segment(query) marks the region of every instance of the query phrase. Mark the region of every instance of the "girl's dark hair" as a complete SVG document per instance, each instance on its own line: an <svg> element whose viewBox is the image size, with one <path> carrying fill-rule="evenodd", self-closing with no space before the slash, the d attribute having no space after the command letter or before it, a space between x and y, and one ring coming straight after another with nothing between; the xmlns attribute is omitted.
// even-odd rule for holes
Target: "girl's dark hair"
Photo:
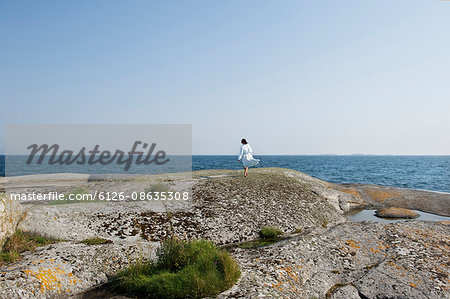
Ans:
<svg viewBox="0 0 450 299"><path fill-rule="evenodd" d="M247 143L246 139L242 139L241 142L243 144L247 144Z"/></svg>

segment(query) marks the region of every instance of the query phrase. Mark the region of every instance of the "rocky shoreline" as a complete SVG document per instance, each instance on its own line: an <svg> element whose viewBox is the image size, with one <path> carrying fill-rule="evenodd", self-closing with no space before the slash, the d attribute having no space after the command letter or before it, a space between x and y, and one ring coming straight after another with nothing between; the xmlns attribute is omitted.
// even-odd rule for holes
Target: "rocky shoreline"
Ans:
<svg viewBox="0 0 450 299"><path fill-rule="evenodd" d="M59 243L45 246L33 252L26 252L20 261L2 267L0 277L0 297L19 298L83 297L87 290L108 281L109 277L132 262L152 255L159 242L171 231L183 238L195 239L205 238L219 245L227 246L242 268L242 277L232 289L222 294L218 298L256 298L267 297L304 298L376 298L381 297L408 298L445 298L449 297L450 237L448 224L416 220L390 224L369 222L353 223L346 221L345 212L368 207L403 207L449 216L450 195L396 188L364 185L338 185L325 182L293 170L274 168L253 169L249 178L244 178L238 171L220 170L198 171L189 179L175 175L136 177L125 182L129 190L143 191L152 183L163 184L172 191L192 188L192 200L183 203L127 202L101 202L55 205L42 203L20 205L4 199L15 216L8 218L6 207L2 222L4 235L10 234L16 223L21 230L63 240ZM289 238L272 245L253 249L245 249L229 245L254 240L263 226L277 227ZM89 181L85 180L70 186L55 184L50 189L65 192L81 187L89 191L114 188L115 180ZM78 242L95 236L111 240L111 244L87 246ZM22 184L17 188L30 192L36 188Z"/></svg>
<svg viewBox="0 0 450 299"><path fill-rule="evenodd" d="M448 272L450 260L448 254L450 238L448 226L436 223L419 221L417 222L400 222L393 224L386 224L369 222L340 224L326 231L320 231L300 236L266 247L249 250L235 248L232 252L243 267L243 277L236 288L222 297L253 298L264 297L307 298L446 298L449 294L449 281Z"/></svg>

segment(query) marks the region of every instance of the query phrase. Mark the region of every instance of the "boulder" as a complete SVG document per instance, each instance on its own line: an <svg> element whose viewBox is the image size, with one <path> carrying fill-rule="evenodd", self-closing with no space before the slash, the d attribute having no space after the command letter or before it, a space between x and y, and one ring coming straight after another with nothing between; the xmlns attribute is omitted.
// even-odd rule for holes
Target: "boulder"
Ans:
<svg viewBox="0 0 450 299"><path fill-rule="evenodd" d="M150 244L130 243L115 243L89 246L75 242L62 242L41 247L33 252L25 252L20 260L1 270L0 277L0 298L36 299L53 298L66 298L107 281L109 276L113 275L131 263L139 260L144 256L149 256Z"/></svg>
<svg viewBox="0 0 450 299"><path fill-rule="evenodd" d="M19 221L23 215L21 206L19 201L12 200L4 194L0 194L0 249L4 242L5 242L6 238L13 234Z"/></svg>
<svg viewBox="0 0 450 299"><path fill-rule="evenodd" d="M376 210L374 214L378 217L385 218L399 218L414 219L420 217L420 214L417 213L411 210L403 208L391 207L387 207L389 208L384 208Z"/></svg>

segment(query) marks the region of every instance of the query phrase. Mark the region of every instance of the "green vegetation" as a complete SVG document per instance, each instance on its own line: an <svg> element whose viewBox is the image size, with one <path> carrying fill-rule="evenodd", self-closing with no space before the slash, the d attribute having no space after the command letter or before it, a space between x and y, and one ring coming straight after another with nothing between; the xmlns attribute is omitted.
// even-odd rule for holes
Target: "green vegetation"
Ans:
<svg viewBox="0 0 450 299"><path fill-rule="evenodd" d="M265 240L260 240L245 242L238 245L237 247L245 249L249 249L261 247L270 245L275 243L279 240L277 239L269 239Z"/></svg>
<svg viewBox="0 0 450 299"><path fill-rule="evenodd" d="M325 219L322 224L322 227L327 228L328 224L328 220Z"/></svg>
<svg viewBox="0 0 450 299"><path fill-rule="evenodd" d="M260 238L266 240L271 240L279 238L277 237L281 235L282 235L282 231L279 230L279 229L271 227L263 227L259 233Z"/></svg>
<svg viewBox="0 0 450 299"><path fill-rule="evenodd" d="M276 228L270 227L264 227L259 231L260 240L251 241L242 243L237 246L240 248L247 249L256 248L273 244L279 241L279 236L282 235L282 231Z"/></svg>
<svg viewBox="0 0 450 299"><path fill-rule="evenodd" d="M86 245L95 245L108 244L113 242L110 240L105 239L96 237L94 238L89 238L82 241L80 242Z"/></svg>
<svg viewBox="0 0 450 299"><path fill-rule="evenodd" d="M29 251L36 249L37 247L58 242L60 240L44 238L44 237L34 234L27 233L17 230L13 235L7 238L0 252L0 264L12 262L20 258L20 255L22 252Z"/></svg>
<svg viewBox="0 0 450 299"><path fill-rule="evenodd" d="M204 240L185 241L172 236L158 248L156 261L142 261L119 273L112 285L123 293L133 296L153 298L199 298L213 295L224 291L232 286L240 276L240 271L237 264L226 250L219 250L212 242Z"/></svg>
<svg viewBox="0 0 450 299"><path fill-rule="evenodd" d="M149 188L145 189L144 192L149 193L162 192L166 192L170 191L169 189L166 185L160 184L152 184Z"/></svg>

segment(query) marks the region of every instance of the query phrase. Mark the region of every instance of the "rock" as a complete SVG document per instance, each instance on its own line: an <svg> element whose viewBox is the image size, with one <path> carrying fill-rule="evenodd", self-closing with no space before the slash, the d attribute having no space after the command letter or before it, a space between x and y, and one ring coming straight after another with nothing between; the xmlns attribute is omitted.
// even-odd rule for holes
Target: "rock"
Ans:
<svg viewBox="0 0 450 299"><path fill-rule="evenodd" d="M344 198L339 198L339 205L340 209L344 211L345 212L351 211L350 210L351 208L349 202Z"/></svg>
<svg viewBox="0 0 450 299"><path fill-rule="evenodd" d="M25 252L21 260L3 269L0 275L0 298L18 298L22 299L49 298L61 298L76 294L89 288L107 281L109 275L113 275L130 263L138 260L143 256L149 256L150 244L129 243L97 245L90 246L73 242L63 242L38 248L35 252Z"/></svg>
<svg viewBox="0 0 450 299"><path fill-rule="evenodd" d="M33 187L47 187L51 186L55 187L60 186L75 185L79 185L87 182L90 176L86 174L68 173L57 173L55 174L49 174L27 175L22 176L6 177L0 178L0 184L10 191L16 188Z"/></svg>
<svg viewBox="0 0 450 299"><path fill-rule="evenodd" d="M327 199L328 202L337 210L345 212L351 210L363 208L367 205L364 201L359 193L353 188L347 188L340 185L334 184L329 183L310 176L303 173L290 170L284 170L286 175L297 178L304 184L312 190Z"/></svg>
<svg viewBox="0 0 450 299"><path fill-rule="evenodd" d="M236 286L233 293L221 298L243 298L256 297L258 293L266 293L275 298L309 298L313 297L324 298L331 295L338 298L446 298L450 296L449 270L448 265L449 261L450 232L447 225L432 222L414 221L405 221L392 224L368 222L338 224L321 235L312 234L293 237L297 245L284 241L265 247L250 249L233 248L232 253L242 267L242 277ZM408 254L403 254L406 247ZM345 292L346 296L339 296Z"/></svg>
<svg viewBox="0 0 450 299"><path fill-rule="evenodd" d="M420 217L420 214L408 209L393 207L387 207L389 208L384 208L376 210L374 214L378 217L385 218L399 218L414 219Z"/></svg>
<svg viewBox="0 0 450 299"><path fill-rule="evenodd" d="M17 224L23 215L21 206L19 201L9 199L6 195L0 193L0 249L7 237L13 234L16 228Z"/></svg>
<svg viewBox="0 0 450 299"><path fill-rule="evenodd" d="M421 204L414 196L411 205L405 198L418 193L377 186L331 184L292 170L275 168L251 169L248 179L243 177L241 171L211 170L194 172L191 179L181 178L176 174L160 176L137 176L120 180L121 188L131 191L143 191L156 181L175 189L192 188L192 199L178 204L158 201L103 202L51 205L41 202L21 205L27 214L17 227L23 230L67 241L46 246L24 254L20 261L0 268L0 298L43 298L106 294L109 290L84 292L97 285L106 282L108 277L143 256L154 256L156 245L172 231L180 237L190 239L205 238L219 245L226 245L242 267L242 275L237 284L217 298L252 298L263 297L306 298L316 297L351 298L404 297L413 298L445 298L449 296L448 265L450 240L448 224L417 221L389 224L367 222L345 223L345 211L370 205L381 207L397 202L402 206ZM287 238L272 245L250 249L237 248L233 244L257 239L259 230L266 225L281 229ZM87 180L83 177L76 177L84 190L116 191L118 180ZM445 214L448 206L445 195L426 198L427 205L435 209L441 202ZM100 237L113 241L112 244L89 246L76 242L91 237ZM0 208L3 214L19 219L19 206L5 202ZM67 186L58 182L44 190L66 193L81 187L76 184ZM16 220L9 222L8 216L3 216L1 224L10 234L14 231ZM17 189L26 192L38 191L19 183ZM293 232L302 232L289 237Z"/></svg>
<svg viewBox="0 0 450 299"><path fill-rule="evenodd" d="M445 193L410 189L389 187L372 185L356 184L345 184L340 187L345 191L357 194L369 205L376 208L393 207L391 206L398 207L421 211L449 217L450 215L450 193Z"/></svg>
<svg viewBox="0 0 450 299"><path fill-rule="evenodd" d="M350 285L344 285L346 286L341 286L336 288L331 294L330 299L344 299L342 298L349 299L359 299L361 298L358 293L358 291L354 286Z"/></svg>
<svg viewBox="0 0 450 299"><path fill-rule="evenodd" d="M344 195L341 191L333 190L322 181L309 177L297 176L298 172L281 169L254 169L248 178L238 176L232 171L209 171L195 172L192 181L193 200L183 207L164 205L160 202L117 202L85 203L58 205L27 205L27 216L19 225L20 229L50 237L69 240L80 240L97 236L113 240L134 239L142 238L157 241L166 236L171 225L177 235L191 239L204 238L212 241L219 245L253 240L257 238L259 230L265 226L277 227L287 235L302 227L321 227L325 224L330 225L345 221L342 210L334 205L327 194ZM93 186L85 185L87 189L105 190L107 182L92 182ZM148 184L133 185L136 191L142 191ZM212 179L197 179L201 175L210 177L215 174ZM171 219L169 224L166 211L171 211ZM323 192L326 188L328 193Z"/></svg>

